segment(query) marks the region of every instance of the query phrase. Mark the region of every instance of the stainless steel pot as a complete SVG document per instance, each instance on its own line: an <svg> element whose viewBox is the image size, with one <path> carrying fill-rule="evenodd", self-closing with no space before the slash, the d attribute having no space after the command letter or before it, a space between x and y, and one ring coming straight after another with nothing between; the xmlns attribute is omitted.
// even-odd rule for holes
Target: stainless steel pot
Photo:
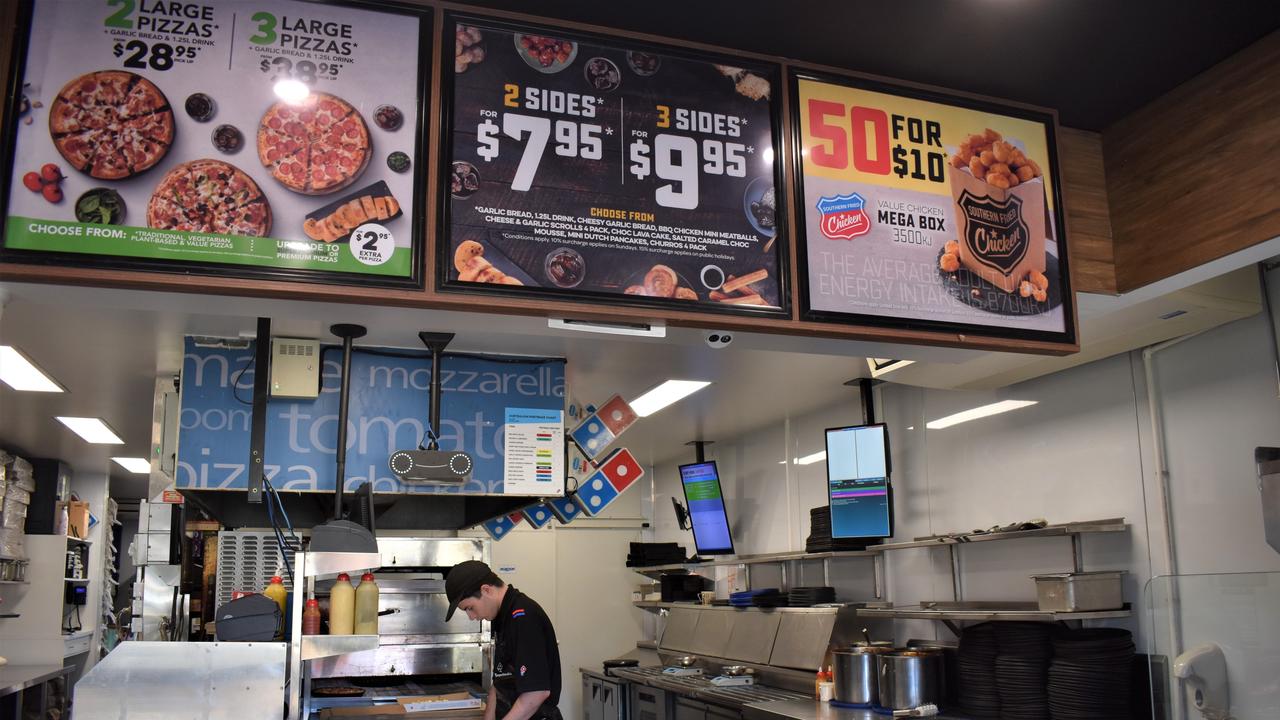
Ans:
<svg viewBox="0 0 1280 720"><path fill-rule="evenodd" d="M878 692L880 705L891 710L907 710L931 703L936 704L942 700L943 655L940 651L919 649L915 650L901 650L878 655Z"/></svg>
<svg viewBox="0 0 1280 720"><path fill-rule="evenodd" d="M857 705L875 705L878 699L877 684L877 656L893 651L892 647L858 645L845 650L833 651L834 663L834 699L839 702Z"/></svg>

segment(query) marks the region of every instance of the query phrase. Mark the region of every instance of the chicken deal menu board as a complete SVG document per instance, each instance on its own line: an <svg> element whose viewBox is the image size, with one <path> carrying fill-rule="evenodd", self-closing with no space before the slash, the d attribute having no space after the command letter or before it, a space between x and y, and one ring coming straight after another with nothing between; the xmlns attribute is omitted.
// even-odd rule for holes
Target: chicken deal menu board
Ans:
<svg viewBox="0 0 1280 720"><path fill-rule="evenodd" d="M808 267L801 275L805 315L812 319L914 327L1036 340L1074 342L1074 317L1057 185L1052 115L849 78L829 78L796 73L793 77L794 115L800 144L802 256Z"/></svg>
<svg viewBox="0 0 1280 720"><path fill-rule="evenodd" d="M353 283L419 284L421 207L419 110L425 90L423 62L431 26L427 9L268 0L86 0L79 2L40 0L25 6L31 21L14 124L4 249L62 254L55 263L182 267Z"/></svg>
<svg viewBox="0 0 1280 720"><path fill-rule="evenodd" d="M446 163L442 193L445 212L440 275L445 286L489 293L513 293L715 311L781 313L786 303L783 282L779 165L775 160L780 77L776 67L567 32L447 14L445 38L453 40L452 69L446 67Z"/></svg>

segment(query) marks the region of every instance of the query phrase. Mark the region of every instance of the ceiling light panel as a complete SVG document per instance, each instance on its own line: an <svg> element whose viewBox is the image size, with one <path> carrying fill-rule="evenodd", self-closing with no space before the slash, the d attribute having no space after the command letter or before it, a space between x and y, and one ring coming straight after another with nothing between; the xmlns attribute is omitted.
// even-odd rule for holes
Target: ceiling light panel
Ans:
<svg viewBox="0 0 1280 720"><path fill-rule="evenodd" d="M706 381L668 380L629 403L639 417L647 417L672 404L711 384Z"/></svg>
<svg viewBox="0 0 1280 720"><path fill-rule="evenodd" d="M93 444L124 444L123 440L100 418L77 417L57 416L57 420L62 423L86 441Z"/></svg>
<svg viewBox="0 0 1280 720"><path fill-rule="evenodd" d="M1016 400L1007 400L974 408L928 422L925 426L929 429L943 429L958 424L1038 404L1038 401Z"/></svg>
<svg viewBox="0 0 1280 720"><path fill-rule="evenodd" d="M0 344L0 380L14 389L20 391L61 393L66 391L59 383L41 370L23 354L13 347Z"/></svg>

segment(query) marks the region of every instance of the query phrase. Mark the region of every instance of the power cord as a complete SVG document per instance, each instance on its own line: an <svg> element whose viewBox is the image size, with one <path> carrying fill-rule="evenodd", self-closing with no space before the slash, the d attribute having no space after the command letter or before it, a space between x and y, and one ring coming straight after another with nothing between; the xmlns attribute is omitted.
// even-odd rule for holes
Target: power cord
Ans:
<svg viewBox="0 0 1280 720"><path fill-rule="evenodd" d="M283 562L290 579L290 585L296 589L296 583L289 555L291 551L290 544L286 542L284 535L276 518L273 508L273 502L277 506L287 526L294 551L300 547L300 541L293 527L277 491L268 479L264 475L263 482L268 491L267 506L268 517L277 540Z"/></svg>
<svg viewBox="0 0 1280 720"><path fill-rule="evenodd" d="M252 340L249 345L249 349L251 353L249 362L242 367L237 373L232 381L231 387L234 398L242 404L252 406L252 401L246 401L238 394L238 384L240 379L244 373L255 365L256 361L256 340Z"/></svg>

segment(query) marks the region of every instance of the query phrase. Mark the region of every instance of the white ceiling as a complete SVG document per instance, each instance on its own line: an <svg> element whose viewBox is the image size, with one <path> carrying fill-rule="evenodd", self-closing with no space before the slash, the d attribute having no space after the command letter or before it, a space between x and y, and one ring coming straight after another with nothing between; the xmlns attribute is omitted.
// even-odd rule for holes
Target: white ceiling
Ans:
<svg viewBox="0 0 1280 720"><path fill-rule="evenodd" d="M19 393L0 383L0 447L13 447L33 457L61 457L78 472L106 472L112 476L115 495L140 497L145 493L145 476L131 476L108 460L112 455L148 456L155 379L172 377L180 367L183 335L192 334L232 337L253 332L258 314L273 318L272 334L334 341L327 328L338 321L360 323L370 331L358 344L421 348L416 335L419 330L456 332L450 350L567 357L570 390L576 400L598 404L617 392L630 400L668 378L709 380L715 384L629 430L626 444L644 461L655 462L690 453L685 441L732 437L834 403L841 397L857 404L857 391L842 384L866 372L865 351L886 352L892 348L858 343L739 335L728 349L711 349L704 344L702 331L672 328L665 339L626 338L590 333L548 330L546 320L446 312L22 284L0 285L8 300L0 311L0 343L16 346L68 389L67 394ZM55 415L102 416L127 441L124 446L88 445L54 420ZM971 357L977 353L918 348L912 355L937 360Z"/></svg>
<svg viewBox="0 0 1280 720"><path fill-rule="evenodd" d="M684 443L697 439L725 440L845 401L855 414L859 396L844 382L867 374L866 356L917 360L912 373L928 372L917 384L938 387L992 361L1040 366L1010 375L1009 383L1061 368L1042 358L950 349L737 333L728 349L712 349L703 344L704 331L670 327L662 340L548 329L545 319L351 305L0 282L0 344L15 345L69 389L65 394L19 393L0 382L0 447L14 448L33 457L57 457L71 464L75 471L110 473L115 496L140 497L146 493L145 476L132 476L110 462L111 455L149 456L153 391L158 378L172 378L180 367L183 335L193 334L229 337L253 334L257 316L271 317L273 335L333 340L327 328L337 322L359 323L370 330L359 344L418 348L417 331L456 332L450 350L566 357L570 392L576 400L599 404L616 392L630 400L668 378L708 380L714 385L632 427L625 442L643 463L693 456ZM1122 297L1080 296L1082 338L1089 338L1094 327L1116 334L1114 317L1280 252L1280 238ZM102 416L127 441L124 446L90 446L54 420L55 415Z"/></svg>

